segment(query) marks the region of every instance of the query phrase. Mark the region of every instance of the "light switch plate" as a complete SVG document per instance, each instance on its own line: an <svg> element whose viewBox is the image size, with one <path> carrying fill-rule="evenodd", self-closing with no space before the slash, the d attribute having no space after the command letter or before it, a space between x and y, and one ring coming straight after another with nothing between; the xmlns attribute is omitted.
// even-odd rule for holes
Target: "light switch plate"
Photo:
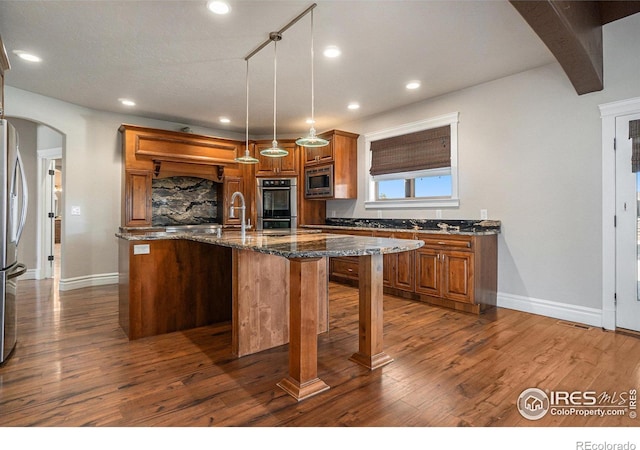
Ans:
<svg viewBox="0 0 640 450"><path fill-rule="evenodd" d="M81 214L81 210L80 206L72 206L71 209L71 215L76 216L80 216Z"/></svg>
<svg viewBox="0 0 640 450"><path fill-rule="evenodd" d="M480 217L482 220L486 220L488 216L487 211L486 209L481 209L480 212Z"/></svg>
<svg viewBox="0 0 640 450"><path fill-rule="evenodd" d="M134 255L146 254L150 254L150 245L148 244L136 244L138 245L134 245Z"/></svg>

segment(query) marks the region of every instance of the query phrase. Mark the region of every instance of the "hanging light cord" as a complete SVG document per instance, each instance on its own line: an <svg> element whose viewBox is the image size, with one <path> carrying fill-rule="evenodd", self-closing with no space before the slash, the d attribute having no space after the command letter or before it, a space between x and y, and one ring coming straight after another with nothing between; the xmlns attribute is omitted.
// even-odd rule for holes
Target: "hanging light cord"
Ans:
<svg viewBox="0 0 640 450"><path fill-rule="evenodd" d="M247 98L246 105L246 119L245 124L246 140L245 155L249 157L249 61L247 58L246 63L246 100Z"/></svg>
<svg viewBox="0 0 640 450"><path fill-rule="evenodd" d="M313 40L314 32L314 15L312 9L310 14L311 22L311 128L315 130L314 107L314 38Z"/></svg>
<svg viewBox="0 0 640 450"><path fill-rule="evenodd" d="M277 40L275 39L273 40L274 44L274 91L273 114L273 127L274 131L273 146L275 148L277 147L276 132L276 101L277 95L276 91L277 87Z"/></svg>

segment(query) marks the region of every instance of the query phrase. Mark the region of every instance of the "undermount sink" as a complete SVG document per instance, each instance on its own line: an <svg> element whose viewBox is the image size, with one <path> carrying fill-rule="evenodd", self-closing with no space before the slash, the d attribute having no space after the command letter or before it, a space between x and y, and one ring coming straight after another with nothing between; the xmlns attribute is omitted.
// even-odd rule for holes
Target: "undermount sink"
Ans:
<svg viewBox="0 0 640 450"><path fill-rule="evenodd" d="M168 233L186 233L209 233L214 234L218 232L218 230L222 228L222 225L212 223L210 224L186 225L182 225L168 226L164 229Z"/></svg>

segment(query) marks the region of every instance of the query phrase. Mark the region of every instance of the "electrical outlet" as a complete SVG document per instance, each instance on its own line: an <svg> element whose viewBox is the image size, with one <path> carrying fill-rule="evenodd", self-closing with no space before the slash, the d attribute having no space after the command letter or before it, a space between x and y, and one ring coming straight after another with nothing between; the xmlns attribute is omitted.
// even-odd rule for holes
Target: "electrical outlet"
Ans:
<svg viewBox="0 0 640 450"><path fill-rule="evenodd" d="M380 210L377 211L377 216L378 218L382 218L382 211Z"/></svg>
<svg viewBox="0 0 640 450"><path fill-rule="evenodd" d="M81 210L80 206L72 206L71 209L71 215L74 216L80 216L81 214Z"/></svg>
<svg viewBox="0 0 640 450"><path fill-rule="evenodd" d="M333 210L331 212L331 217L334 218L336 217L336 212L337 211Z"/></svg>
<svg viewBox="0 0 640 450"><path fill-rule="evenodd" d="M134 245L134 255L146 254L150 254L150 245L148 244L136 244L138 245Z"/></svg>
<svg viewBox="0 0 640 450"><path fill-rule="evenodd" d="M436 219L441 219L442 217L442 210L438 209L437 211L436 209Z"/></svg>
<svg viewBox="0 0 640 450"><path fill-rule="evenodd" d="M486 220L488 216L487 211L486 209L481 209L480 212L480 217L482 220Z"/></svg>

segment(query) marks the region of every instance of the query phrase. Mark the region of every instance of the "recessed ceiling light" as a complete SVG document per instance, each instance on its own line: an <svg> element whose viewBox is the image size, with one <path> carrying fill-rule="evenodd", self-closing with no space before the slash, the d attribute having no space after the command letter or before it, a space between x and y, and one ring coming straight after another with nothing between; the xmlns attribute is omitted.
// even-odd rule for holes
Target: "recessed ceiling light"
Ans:
<svg viewBox="0 0 640 450"><path fill-rule="evenodd" d="M15 50L12 52L22 59L31 62L41 62L42 60L41 58L33 54L19 50Z"/></svg>
<svg viewBox="0 0 640 450"><path fill-rule="evenodd" d="M356 110L360 108L360 105L356 102L352 102L348 104L348 109L352 110Z"/></svg>
<svg viewBox="0 0 640 450"><path fill-rule="evenodd" d="M406 89L413 90L419 88L421 84L420 81L411 81L406 84Z"/></svg>
<svg viewBox="0 0 640 450"><path fill-rule="evenodd" d="M220 117L219 120L220 124L221 123L227 124L231 122L229 118L225 117Z"/></svg>
<svg viewBox="0 0 640 450"><path fill-rule="evenodd" d="M219 15L223 15L229 13L231 8L230 8L229 4L223 1L213 0L215 1L209 1L207 4L207 8L212 12Z"/></svg>
<svg viewBox="0 0 640 450"><path fill-rule="evenodd" d="M325 57L331 58L335 58L341 55L341 51L337 46L333 45L326 47L323 53Z"/></svg>
<svg viewBox="0 0 640 450"><path fill-rule="evenodd" d="M135 102L129 99L123 98L118 99L118 100L122 105L127 106L135 106L136 104Z"/></svg>

